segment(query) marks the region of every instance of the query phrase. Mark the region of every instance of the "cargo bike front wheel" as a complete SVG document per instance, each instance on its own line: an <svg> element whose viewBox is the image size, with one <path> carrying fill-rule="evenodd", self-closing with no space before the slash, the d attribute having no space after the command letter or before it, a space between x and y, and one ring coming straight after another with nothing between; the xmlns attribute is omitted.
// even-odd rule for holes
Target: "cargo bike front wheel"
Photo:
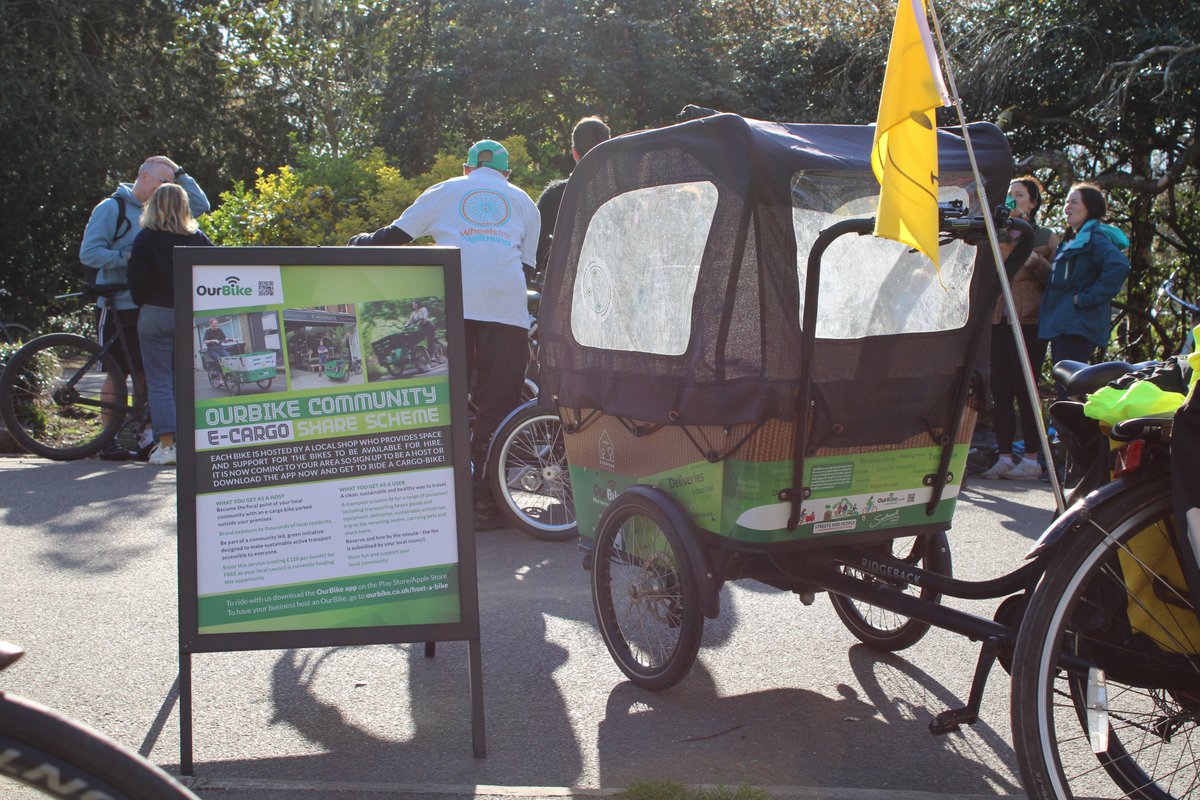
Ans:
<svg viewBox="0 0 1200 800"><path fill-rule="evenodd" d="M860 641L877 650L895 652L916 644L930 630L930 623L921 621L838 594L830 593L830 599L838 616L849 631ZM951 577L952 568L949 541L944 531L922 537L904 537L864 548L867 553L876 551L928 571ZM930 587L909 584L903 589L925 602L937 603L942 595ZM871 583L894 583L843 564L841 572Z"/></svg>
<svg viewBox="0 0 1200 800"><path fill-rule="evenodd" d="M676 684L688 673L698 654L703 627L703 617L695 573L683 537L691 534L689 517L667 496L652 490L643 492L627 491L615 499L598 522L591 578L594 609L605 644L621 671L636 684L650 690L663 690Z"/></svg>

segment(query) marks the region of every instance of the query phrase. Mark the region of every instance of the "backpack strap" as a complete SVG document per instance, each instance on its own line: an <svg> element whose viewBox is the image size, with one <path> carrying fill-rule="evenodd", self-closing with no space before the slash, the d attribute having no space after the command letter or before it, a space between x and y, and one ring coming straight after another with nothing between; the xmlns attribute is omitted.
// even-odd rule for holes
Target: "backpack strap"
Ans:
<svg viewBox="0 0 1200 800"><path fill-rule="evenodd" d="M124 197L115 194L111 197L116 202L118 211L112 242L114 243L131 230L132 224L126 214L126 202Z"/></svg>

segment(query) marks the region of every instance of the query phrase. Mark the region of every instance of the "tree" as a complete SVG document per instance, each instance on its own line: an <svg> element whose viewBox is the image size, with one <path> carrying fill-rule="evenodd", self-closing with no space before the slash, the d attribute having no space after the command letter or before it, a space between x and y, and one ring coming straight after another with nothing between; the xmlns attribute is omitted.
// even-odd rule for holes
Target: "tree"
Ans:
<svg viewBox="0 0 1200 800"><path fill-rule="evenodd" d="M238 170L268 159L282 161L287 145L286 128L263 123L271 118L253 97L241 97L243 113L234 116L223 113L232 103L215 61L201 50L180 48L174 39L180 6L164 0L133 0L117 3L89 0L0 0L0 132L6 144L0 156L0 171L9 189L0 200L0 232L6 244L0 259L0 298L6 316L39 324L51 306L53 294L75 288L80 275L77 250L90 209L115 189L119 180L131 180L145 156L165 153L186 166L210 191Z"/></svg>
<svg viewBox="0 0 1200 800"><path fill-rule="evenodd" d="M958 26L954 50L964 65L964 83L982 114L1000 120L1011 138L1020 171L1036 170L1047 176L1060 199L1076 180L1092 180L1108 192L1115 220L1130 233L1132 274L1127 284L1127 301L1138 307L1149 307L1159 283L1172 269L1181 271L1178 286L1194 298L1200 257L1195 221L1200 214L1196 189L1200 173L1200 142L1197 138L1197 121L1200 117L1200 6L1155 0L1132 5L1105 0L1081 5L1054 0L1039 4L1036 16L1022 13L1027 6L1003 1L995 6L996 18L981 26ZM1019 65L1020 69L997 69L998 64Z"/></svg>
<svg viewBox="0 0 1200 800"><path fill-rule="evenodd" d="M337 156L362 152L370 142L374 128L374 112L381 90L387 51L393 44L401 3L390 0L271 0L265 3L248 0L220 0L216 2L198 3L182 17L181 38L214 55L220 62L228 80L246 90L270 96L286 114L287 126L304 148Z"/></svg>

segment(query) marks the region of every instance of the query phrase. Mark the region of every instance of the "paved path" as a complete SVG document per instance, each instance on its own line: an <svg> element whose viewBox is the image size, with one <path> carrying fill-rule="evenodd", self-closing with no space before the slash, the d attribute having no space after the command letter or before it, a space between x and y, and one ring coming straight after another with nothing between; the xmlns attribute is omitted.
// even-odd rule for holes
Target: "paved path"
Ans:
<svg viewBox="0 0 1200 800"><path fill-rule="evenodd" d="M689 784L762 785L780 797L882 800L1021 796L1008 731L1007 675L994 674L979 724L961 733L935 738L926 729L932 716L966 698L976 651L968 641L937 630L904 654L882 656L856 643L837 620L824 596L807 608L793 595L751 583L726 587L719 619L707 622L699 662L679 687L656 695L626 682L607 654L594 622L587 582L575 545L537 542L510 529L478 534L488 759L472 759L465 643L440 643L435 659L425 659L420 644L195 655L195 786L203 798L361 798L594 795L638 781L673 778ZM0 684L83 720L174 772L178 766L175 490L174 471L135 463L55 462L0 456L0 638L21 642L30 653ZM952 537L956 574L992 577L1015 565L1049 515L1052 500L1044 483L991 482L968 488ZM990 616L990 603L955 604Z"/></svg>

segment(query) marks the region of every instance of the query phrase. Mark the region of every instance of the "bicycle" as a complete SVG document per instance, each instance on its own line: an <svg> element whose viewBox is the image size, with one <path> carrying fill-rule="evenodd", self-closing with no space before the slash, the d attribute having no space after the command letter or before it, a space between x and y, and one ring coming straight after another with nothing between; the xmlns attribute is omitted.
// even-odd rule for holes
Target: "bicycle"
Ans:
<svg viewBox="0 0 1200 800"><path fill-rule="evenodd" d="M968 698L935 718L930 731L941 735L977 721L988 677L997 663L1012 674L1013 749L1031 798L1200 796L1200 563L1171 512L1170 419L1127 419L1106 435L1070 403L1052 408L1056 428L1076 458L1070 496L1028 560L990 581L955 579L945 544L981 398L973 358L983 349L996 282L973 252L990 228L1022 231L1005 266L1010 273L1030 252L1033 230L1000 208L970 213L962 203L941 204L942 276L959 267L963 278L946 283L965 315L953 326L923 316L915 300L895 316L899 257L862 237L875 231L875 219L845 217L844 209L870 198L870 128L777 125L723 115L704 124L652 131L620 153L599 150L568 186L555 236L567 246L552 254L540 353L542 388L561 415L583 545L591 551L590 580L598 630L617 667L638 687L661 691L684 679L697 658L705 622L722 614L721 589L727 581L750 580L797 594L804 604L826 591L852 634L877 649L901 650L933 625L981 643ZM662 237L660 220L685 202L712 211L709 224L676 233L672 246L695 253L688 305L672 306L676 259L625 259L624 241ZM791 196L793 229L776 244L756 238L753 253L712 248L713 241L749 241L763 196ZM697 186L734 177L749 187L728 206L679 191L664 177L684 168ZM996 153L976 166L987 184L1007 182L1009 158L1000 132L980 126ZM1083 395L1108 383L1129 364L1082 369L1068 377L1068 392ZM961 145L947 135L938 140L943 176L969 160ZM975 615L944 604L947 598L996 601L994 615ZM629 164L653 165L643 181L610 182L610 176ZM772 345L736 334L773 330ZM932 280L920 279L909 294L927 296ZM786 286L766 303L762 287ZM798 191L797 175L820 175ZM780 350L794 358L775 372ZM792 282L806 252L802 285ZM624 242L599 235L621 229ZM715 155L698 155L697 140Z"/></svg>
<svg viewBox="0 0 1200 800"><path fill-rule="evenodd" d="M556 411L539 405L536 397L528 400L512 412L498 427L489 445L486 470L501 513L518 529L535 538L547 541L568 541L577 538L578 532L561 421Z"/></svg>
<svg viewBox="0 0 1200 800"><path fill-rule="evenodd" d="M75 460L95 454L115 439L129 450L137 449L137 440L149 420L149 407L144 387L134 378L133 355L121 325L116 325L116 335L101 343L80 335L59 332L39 336L23 345L8 361L0 378L0 418L14 439L29 452L52 460ZM100 298L111 298L126 287L118 283L99 286L89 285L81 292L62 295L55 299L82 299L93 302Z"/></svg>
<svg viewBox="0 0 1200 800"><path fill-rule="evenodd" d="M1137 363L1148 360L1162 360L1177 353L1189 354L1195 346L1192 330L1200 321L1200 305L1186 300L1175 292L1174 284L1177 278L1177 272L1172 272L1159 287L1153 304L1149 310L1143 310L1120 300L1112 300L1112 319L1108 346L1097 350L1094 361L1123 361L1129 363ZM1178 307L1173 320L1170 310L1172 306ZM1184 343L1181 350L1176 343L1180 341Z"/></svg>
<svg viewBox="0 0 1200 800"><path fill-rule="evenodd" d="M26 342L33 338L33 331L27 326L21 323L0 321L0 343L14 344L20 342Z"/></svg>
<svg viewBox="0 0 1200 800"><path fill-rule="evenodd" d="M3 755L0 786L14 780L47 796L120 800L198 800L197 796L145 758L124 748L95 731L35 702L0 691L0 751ZM23 656L23 649L0 641L0 671L9 667Z"/></svg>
<svg viewBox="0 0 1200 800"><path fill-rule="evenodd" d="M498 425L488 444L484 473L502 515L521 532L539 540L561 542L575 540L578 536L574 499L570 481L562 423L555 409L539 405L539 389L534 379L537 374L537 315L541 296L539 291L531 288L527 292L530 358L522 390L522 403Z"/></svg>

